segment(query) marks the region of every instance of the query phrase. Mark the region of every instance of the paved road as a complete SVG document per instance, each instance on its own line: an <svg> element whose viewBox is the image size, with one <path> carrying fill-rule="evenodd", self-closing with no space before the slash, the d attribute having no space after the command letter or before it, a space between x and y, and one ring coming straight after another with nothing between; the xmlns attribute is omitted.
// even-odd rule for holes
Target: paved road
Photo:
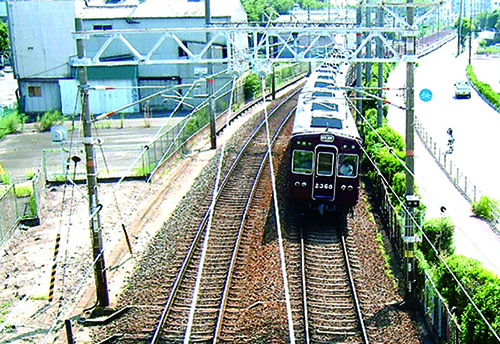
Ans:
<svg viewBox="0 0 500 344"><path fill-rule="evenodd" d="M461 168L466 169L478 177L477 183L483 183L488 191L492 192L494 187L500 183L492 182L496 180L496 171L491 160L490 139L499 142L496 138L498 134L488 137L490 131L497 131L498 125L492 125L488 120L495 121L500 119L500 113L491 114L492 109L481 101L477 93L473 93L474 102L453 99L453 85L448 85L442 76L452 69L457 78L465 78L465 67L468 62L468 53L455 59L456 41L452 41L437 51L419 60L419 66L415 75L416 95L421 88L427 87L433 89L434 100L426 104L416 99L415 113L426 127L437 139L438 143L445 146L446 130L451 124L456 125L460 123L471 128L465 134L460 132L453 158L461 163ZM416 182L423 201L427 207L427 218L437 217L441 216L440 207L445 206L456 227L455 238L456 252L482 261L484 265L500 275L500 238L485 222L473 217L469 203L463 198L440 168L419 139L415 138L415 166ZM390 107L388 116L389 124L404 136L405 130L405 112L394 107ZM388 87L404 87L406 75L405 64L400 64L390 76ZM479 80L486 80L493 70L500 71L500 63L493 69L483 68L482 59L475 59L472 64ZM394 93L388 95L389 100L397 104L402 104L404 99ZM439 98L449 105L446 109L438 110ZM472 161L489 161L491 163L478 166L470 163ZM486 160L479 156L482 150ZM477 109L479 103L485 108ZM450 106L455 106L454 110L450 111ZM484 120L479 114L485 114ZM459 145L460 140L463 144Z"/></svg>

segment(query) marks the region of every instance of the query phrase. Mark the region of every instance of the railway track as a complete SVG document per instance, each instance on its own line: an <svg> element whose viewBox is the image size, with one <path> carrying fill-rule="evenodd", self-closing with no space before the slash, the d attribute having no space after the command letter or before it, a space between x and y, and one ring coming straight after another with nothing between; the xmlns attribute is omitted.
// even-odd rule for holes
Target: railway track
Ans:
<svg viewBox="0 0 500 344"><path fill-rule="evenodd" d="M227 297L237 255L243 226L254 189L267 155L267 143L264 122L262 122L239 153L219 189L213 209L208 209L189 250L166 303L152 339L151 343L166 342L208 342L217 341L224 316ZM269 123L272 135L277 135L292 109L284 110L279 106L270 114Z"/></svg>
<svg viewBox="0 0 500 344"><path fill-rule="evenodd" d="M126 296L129 306L129 311L112 326L108 326L106 332L108 337L102 343L152 343L215 342L220 337L222 324L226 326L225 335L230 337L231 317L225 317L225 307L238 253L241 235L255 186L263 167L267 165L267 136L263 119L254 129L248 140L239 145L229 147L222 166L221 180L213 208L210 207L210 190L206 188L199 192L206 194L197 206L187 212L185 223L182 223L184 239L161 237L154 241L140 270L135 279L144 281L141 288L142 294L131 294L132 298ZM297 91L293 91L286 98L276 102L268 117L270 136L276 135L295 107Z"/></svg>
<svg viewBox="0 0 500 344"><path fill-rule="evenodd" d="M346 245L347 223L344 217L327 218L314 216L303 219L301 231L301 256L302 268L304 343L369 343L368 336L366 332L354 282L351 271L351 265L356 263L356 257L349 253Z"/></svg>

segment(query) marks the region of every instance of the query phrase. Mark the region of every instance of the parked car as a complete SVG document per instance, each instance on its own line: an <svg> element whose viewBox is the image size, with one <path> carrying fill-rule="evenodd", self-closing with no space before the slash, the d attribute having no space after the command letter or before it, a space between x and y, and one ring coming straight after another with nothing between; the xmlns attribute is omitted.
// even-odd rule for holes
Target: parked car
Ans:
<svg viewBox="0 0 500 344"><path fill-rule="evenodd" d="M471 98L471 89L470 85L468 81L461 80L459 81L458 81L454 84L455 88L455 98Z"/></svg>

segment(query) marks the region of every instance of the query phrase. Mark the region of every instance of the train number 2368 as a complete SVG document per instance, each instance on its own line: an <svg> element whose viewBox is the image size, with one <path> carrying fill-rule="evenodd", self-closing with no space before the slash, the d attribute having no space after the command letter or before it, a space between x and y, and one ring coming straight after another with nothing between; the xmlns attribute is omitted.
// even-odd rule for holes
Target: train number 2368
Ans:
<svg viewBox="0 0 500 344"><path fill-rule="evenodd" d="M315 189L327 189L332 190L333 188L333 184L321 183L315 183Z"/></svg>

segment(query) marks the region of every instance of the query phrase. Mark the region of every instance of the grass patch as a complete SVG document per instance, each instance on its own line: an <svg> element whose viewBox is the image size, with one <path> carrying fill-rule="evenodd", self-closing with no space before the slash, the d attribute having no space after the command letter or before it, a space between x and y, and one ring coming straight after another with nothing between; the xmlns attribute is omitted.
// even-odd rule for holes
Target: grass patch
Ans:
<svg viewBox="0 0 500 344"><path fill-rule="evenodd" d="M377 241L378 245L378 247L381 253L384 260L386 269L385 270L387 277L394 281L396 287L395 277L392 270L391 265L392 258L391 257L387 252L385 248L384 241L382 234L379 232L377 232L375 240Z"/></svg>
<svg viewBox="0 0 500 344"><path fill-rule="evenodd" d="M17 198L19 198L30 197L33 193L33 186L30 184L16 184L15 187L15 194Z"/></svg>
<svg viewBox="0 0 500 344"><path fill-rule="evenodd" d="M11 300L4 300L0 305L0 323L2 323L5 321L6 317L9 312L10 309L13 305L13 301Z"/></svg>

